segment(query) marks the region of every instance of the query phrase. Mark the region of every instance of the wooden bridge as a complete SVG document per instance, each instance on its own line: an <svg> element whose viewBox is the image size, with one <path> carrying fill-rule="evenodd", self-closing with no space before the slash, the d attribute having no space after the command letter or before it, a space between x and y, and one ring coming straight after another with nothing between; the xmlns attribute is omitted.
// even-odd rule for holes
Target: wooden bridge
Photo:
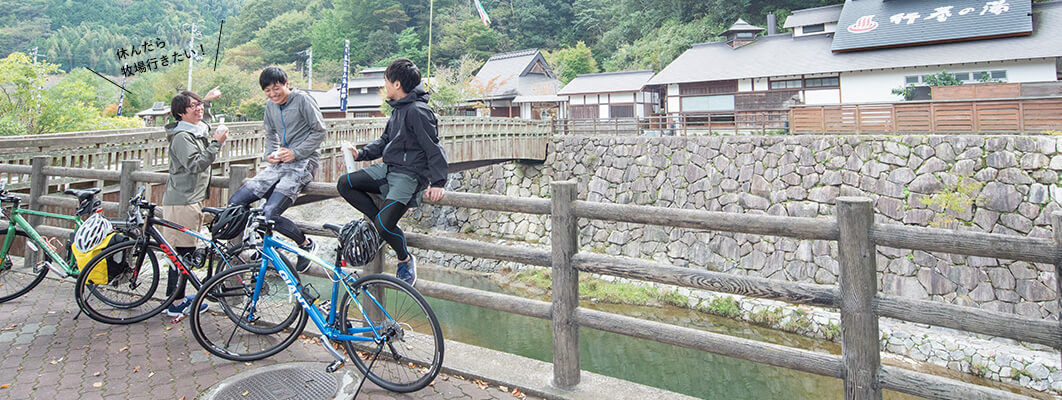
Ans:
<svg viewBox="0 0 1062 400"><path fill-rule="evenodd" d="M543 250L408 232L410 247L551 268L552 303L422 280L417 288L427 296L551 321L553 326L553 375L551 385L558 390L557 397L578 389L581 379L579 329L590 328L844 380L844 399L880 400L885 389L933 399L1028 399L1023 395L881 364L878 322L884 317L1062 348L1062 326L1055 320L1030 318L933 301L915 300L883 294L877 286L876 246L1054 264L1056 277L1062 269L1062 211L1051 214L1055 240L876 223L871 199L838 197L836 218L783 217L593 202L577 199L575 182L552 182L550 198L525 198L452 192L435 204L464 208L544 215L551 217L551 250ZM579 306L579 272L597 274L840 310L842 354L838 356L587 309ZM658 262L591 253L579 247L579 219L600 220L814 240L838 241L840 277L838 285L797 283L687 268ZM28 165L0 165L0 172L32 184L26 200L30 208L77 206L74 199L49 193L50 179L76 177L118 182L122 198L128 198L139 183L165 183L167 174L141 171L138 161L125 160L118 171L49 167L53 158L39 155ZM218 176L210 183L216 190L236 190L248 174L248 166L235 165L230 176ZM330 198L339 195L331 183L312 183L305 192ZM65 237L71 230L42 225L38 230L44 235ZM322 227L299 223L307 232L319 235L333 235ZM368 273L383 271L381 256L365 267ZM106 202L105 210L122 212L127 202ZM1062 293L1062 279L1056 279L1058 293Z"/></svg>
<svg viewBox="0 0 1062 400"><path fill-rule="evenodd" d="M142 169L148 171L165 171L169 167L168 144L163 128L151 128L67 133L0 138L0 164L29 165L32 157L44 154L54 157L52 167L117 171L121 162L127 160L142 161ZM439 135L453 172L489 164L514 160L544 161L551 131L549 124L537 121L501 118L439 117ZM363 118L359 119L327 119L328 135L321 149L321 167L316 176L316 182L333 182L345 172L340 145L345 142L362 145L379 137L386 125L386 118ZM264 140L264 128L261 122L229 123L230 133L214 165L221 171L228 171L230 165L243 165L260 166ZM51 185L67 184L81 181L85 178L66 177L52 180ZM10 184L9 189L19 190L29 188L28 182L15 179Z"/></svg>

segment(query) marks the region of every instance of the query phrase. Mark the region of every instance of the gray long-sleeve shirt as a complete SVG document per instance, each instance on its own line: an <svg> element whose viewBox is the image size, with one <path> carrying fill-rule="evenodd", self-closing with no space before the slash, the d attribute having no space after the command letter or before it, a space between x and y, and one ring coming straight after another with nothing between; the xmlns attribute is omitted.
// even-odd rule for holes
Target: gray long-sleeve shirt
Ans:
<svg viewBox="0 0 1062 400"><path fill-rule="evenodd" d="M318 106L309 94L301 90L292 90L285 104L278 105L267 99L263 120L266 135L265 146L263 150L263 161L270 154L282 147L292 150L295 156L295 162L310 158L310 163L316 167L318 165L319 149L325 138L327 133L323 118Z"/></svg>

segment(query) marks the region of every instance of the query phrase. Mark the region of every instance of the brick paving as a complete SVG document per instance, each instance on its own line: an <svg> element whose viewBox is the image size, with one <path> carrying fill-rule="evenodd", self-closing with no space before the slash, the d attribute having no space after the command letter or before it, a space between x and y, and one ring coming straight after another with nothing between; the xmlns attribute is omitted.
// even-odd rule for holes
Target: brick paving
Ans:
<svg viewBox="0 0 1062 400"><path fill-rule="evenodd" d="M24 297L0 305L0 398L23 399L194 399L220 381L239 373L266 366L290 362L319 362L322 370L332 359L314 340L305 337L273 357L251 363L229 361L207 354L195 340L186 321L174 325L164 314L137 324L116 326L99 323L86 316L73 320L78 311L73 295L73 281L48 279ZM500 389L498 385L490 385L443 373L431 386L412 394L391 393L367 381L358 399L434 399L457 400L515 399L513 395ZM344 370L355 368L349 364Z"/></svg>

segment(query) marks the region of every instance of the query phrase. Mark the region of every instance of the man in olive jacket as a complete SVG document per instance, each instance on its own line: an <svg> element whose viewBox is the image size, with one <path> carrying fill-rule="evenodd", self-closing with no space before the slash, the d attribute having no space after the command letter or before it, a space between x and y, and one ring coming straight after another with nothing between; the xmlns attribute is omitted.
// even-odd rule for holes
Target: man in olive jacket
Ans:
<svg viewBox="0 0 1062 400"><path fill-rule="evenodd" d="M162 204L163 218L192 230L198 230L202 224L203 217L202 212L203 202L206 198L211 174L211 167L223 143L228 139L228 128L219 129L210 137L210 127L202 121L204 113L203 99L194 92L184 91L171 99L171 113L177 121L166 126L170 160L168 178ZM167 297L177 291L174 303L168 307L167 314L176 318L186 315L193 298L184 296L185 287L176 288L179 274L172 265L169 270L167 284ZM197 242L194 237L172 229L162 229L163 237L186 261L196 248Z"/></svg>

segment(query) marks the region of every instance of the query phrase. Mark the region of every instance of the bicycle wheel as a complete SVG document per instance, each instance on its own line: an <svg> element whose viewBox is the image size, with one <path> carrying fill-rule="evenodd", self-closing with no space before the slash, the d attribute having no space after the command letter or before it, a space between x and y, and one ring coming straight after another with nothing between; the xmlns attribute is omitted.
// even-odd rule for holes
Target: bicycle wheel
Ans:
<svg viewBox="0 0 1062 400"><path fill-rule="evenodd" d="M337 327L341 333L349 333L351 329L373 326L384 340L382 348L373 342L343 341L345 349L357 368L373 382L381 387L394 392L410 392L419 390L431 383L440 371L443 360L443 338L439 323L433 311L420 293L404 282L390 275L376 274L363 277L352 284L365 314L356 305L352 308L349 294L345 296L338 314L346 317L346 323ZM372 292L371 297L365 293Z"/></svg>
<svg viewBox="0 0 1062 400"><path fill-rule="evenodd" d="M159 259L166 256L157 245L138 246L136 241L129 241L105 248L88 262L81 270L75 288L75 297L78 305L90 318L103 323L123 325L139 322L154 316L163 311L176 298L176 291L165 299L154 297L162 278L160 274ZM185 279L181 275L178 284ZM115 263L116 259L125 263Z"/></svg>
<svg viewBox="0 0 1062 400"><path fill-rule="evenodd" d="M308 316L301 307L288 293L286 285L275 269L269 267L263 276L259 274L261 264L246 264L222 271L204 283L200 291L205 295L197 296L191 307L190 317L193 335L198 343L209 352L223 358L236 361L252 361L265 358L284 350L300 335L307 323ZM262 287L257 296L257 301L252 300L258 280L262 280ZM211 304L212 309L200 313L200 306L205 301Z"/></svg>
<svg viewBox="0 0 1062 400"><path fill-rule="evenodd" d="M40 283L48 272L48 267L37 268L26 263L25 258L16 262L11 255L10 251L0 262L0 303L10 301L27 293ZM11 249L24 248L25 254L36 253L38 260L46 260L47 256L38 244L35 252L31 246L25 246L32 241L25 232L16 230ZM0 243L6 240L6 231L0 235Z"/></svg>

